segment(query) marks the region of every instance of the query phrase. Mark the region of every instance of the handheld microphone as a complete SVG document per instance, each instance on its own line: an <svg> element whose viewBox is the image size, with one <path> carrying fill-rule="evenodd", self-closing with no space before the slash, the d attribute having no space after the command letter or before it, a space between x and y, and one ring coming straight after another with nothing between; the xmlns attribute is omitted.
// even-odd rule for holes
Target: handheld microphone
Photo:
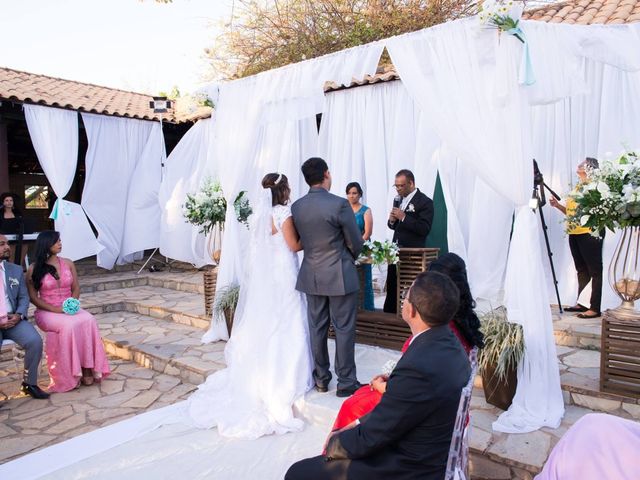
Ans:
<svg viewBox="0 0 640 480"><path fill-rule="evenodd" d="M393 207L395 208L399 208L401 204L402 200L402 198L400 195L396 195L393 201Z"/></svg>

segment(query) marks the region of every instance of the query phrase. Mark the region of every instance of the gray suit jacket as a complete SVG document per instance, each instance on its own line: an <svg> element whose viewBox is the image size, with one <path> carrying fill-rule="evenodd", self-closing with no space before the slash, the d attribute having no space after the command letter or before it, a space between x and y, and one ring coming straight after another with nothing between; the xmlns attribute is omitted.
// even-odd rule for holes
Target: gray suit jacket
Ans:
<svg viewBox="0 0 640 480"><path fill-rule="evenodd" d="M27 319L29 304L30 300L28 294L24 275L21 266L6 261L4 262L5 276L5 283L6 289L13 312L21 314L23 319Z"/></svg>
<svg viewBox="0 0 640 480"><path fill-rule="evenodd" d="M301 238L304 251L304 258L298 276L296 289L310 295L332 296L340 296L359 290L359 283L354 261L360 253L363 243L362 236L356 223L354 213L347 200L332 194L320 187L312 187L307 195L294 202L291 208L294 224Z"/></svg>

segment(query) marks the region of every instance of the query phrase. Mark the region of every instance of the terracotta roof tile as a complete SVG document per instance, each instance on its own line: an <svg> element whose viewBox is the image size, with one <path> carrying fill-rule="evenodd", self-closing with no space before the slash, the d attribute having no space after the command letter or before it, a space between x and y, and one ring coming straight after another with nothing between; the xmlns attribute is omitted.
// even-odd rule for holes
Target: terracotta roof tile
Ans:
<svg viewBox="0 0 640 480"><path fill-rule="evenodd" d="M523 18L554 23L572 23L585 25L592 24L621 24L634 22L640 20L640 0L570 0L531 9L524 12Z"/></svg>
<svg viewBox="0 0 640 480"><path fill-rule="evenodd" d="M85 112L148 120L159 120L159 116L149 108L149 102L153 99L150 95L132 92L25 72L0 67L0 100L16 101L65 108ZM177 112L172 109L163 115L163 121L178 123L190 121L190 116L184 112Z"/></svg>

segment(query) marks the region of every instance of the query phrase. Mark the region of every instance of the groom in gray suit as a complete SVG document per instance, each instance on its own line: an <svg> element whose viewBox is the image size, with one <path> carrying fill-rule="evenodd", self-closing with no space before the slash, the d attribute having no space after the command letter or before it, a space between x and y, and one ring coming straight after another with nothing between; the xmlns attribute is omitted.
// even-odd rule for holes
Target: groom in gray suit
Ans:
<svg viewBox="0 0 640 480"><path fill-rule="evenodd" d="M347 200L329 193L331 186L331 176L325 161L321 158L313 157L304 162L301 169L307 183L310 187L309 193L292 204L291 210L295 226L300 236L304 253L304 257L298 276L296 289L307 295L311 347L315 365L313 373L316 389L320 392L327 392L331 377L327 341L329 326L333 322L336 337L335 370L338 377L337 397L348 397L361 386L357 380L354 356L356 316L359 282L354 261L359 255L363 245L363 240L356 223L354 214Z"/></svg>
<svg viewBox="0 0 640 480"><path fill-rule="evenodd" d="M37 399L48 399L49 394L40 389L37 384L39 364L41 359L43 346L41 338L34 328L27 320L29 301L25 280L21 266L8 262L10 255L10 248L6 237L0 233L0 347L4 339L10 339L25 349L24 374L24 380L22 384L22 391Z"/></svg>

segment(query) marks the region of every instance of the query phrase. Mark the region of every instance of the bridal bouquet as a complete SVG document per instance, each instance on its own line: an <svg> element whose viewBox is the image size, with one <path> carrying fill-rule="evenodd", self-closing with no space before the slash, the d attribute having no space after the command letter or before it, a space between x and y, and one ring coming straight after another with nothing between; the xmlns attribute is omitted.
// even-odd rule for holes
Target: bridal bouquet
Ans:
<svg viewBox="0 0 640 480"><path fill-rule="evenodd" d="M187 200L183 207L183 214L186 220L191 224L201 227L200 232L206 235L217 225L223 227L225 221L227 206L220 183L209 178L206 178L199 192L195 194L187 194ZM236 215L237 221L248 227L248 219L252 212L246 192L242 190L234 201L234 208Z"/></svg>
<svg viewBox="0 0 640 480"><path fill-rule="evenodd" d="M625 152L617 158L606 159L601 162L599 169L587 169L588 181L578 185L575 192L571 196L575 201L577 205L575 213L567 218L568 229L578 226L589 227L596 237L602 229L608 229L612 231L617 228L640 226L640 154L636 152Z"/></svg>
<svg viewBox="0 0 640 480"><path fill-rule="evenodd" d="M481 25L490 28L495 28L502 32L513 33L520 41L524 43L524 39L520 36L519 32L514 32L518 27L519 21L521 17L524 5L521 1L505 0L486 0L481 4L478 15L478 18Z"/></svg>
<svg viewBox="0 0 640 480"><path fill-rule="evenodd" d="M63 312L69 315L75 315L80 309L80 302L77 298L70 297L65 299L62 305Z"/></svg>
<svg viewBox="0 0 640 480"><path fill-rule="evenodd" d="M399 250L397 244L386 240L384 242L368 240L364 242L362 251L357 261L359 263L372 263L373 265L392 264L398 263L399 257Z"/></svg>

